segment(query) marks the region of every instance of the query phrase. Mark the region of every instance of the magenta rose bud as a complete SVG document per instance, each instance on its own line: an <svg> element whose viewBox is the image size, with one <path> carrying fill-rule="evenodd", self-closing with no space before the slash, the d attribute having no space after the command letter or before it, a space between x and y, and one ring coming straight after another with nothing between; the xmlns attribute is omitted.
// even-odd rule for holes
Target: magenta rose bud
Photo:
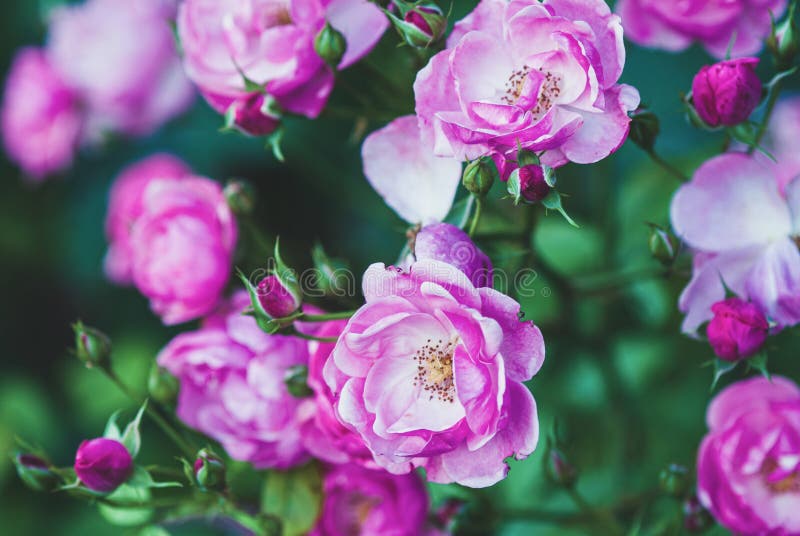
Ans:
<svg viewBox="0 0 800 536"><path fill-rule="evenodd" d="M423 534L429 507L425 486L416 474L394 475L382 470L370 470L357 465L345 465L333 466L325 476L323 482L324 500L320 517L315 528L310 532L310 536L337 536L346 534L416 536Z"/></svg>
<svg viewBox="0 0 800 536"><path fill-rule="evenodd" d="M747 120L760 101L762 92L762 83L754 71L759 59L749 57L723 61L710 66L703 66L695 76L692 85L692 101L699 116L708 126L734 126Z"/></svg>
<svg viewBox="0 0 800 536"><path fill-rule="evenodd" d="M206 100L212 108L226 116L226 128L235 129L245 134L253 136L264 136L274 132L280 123L280 116L266 108L266 96L260 93L250 94L235 99L211 94L204 94Z"/></svg>
<svg viewBox="0 0 800 536"><path fill-rule="evenodd" d="M26 174L36 181L48 175L66 169L71 163L80 141L83 124L83 117L79 110L76 95L54 68L44 50L35 48L24 48L17 53L8 76L2 106L2 131L5 148L11 160L18 164Z"/></svg>
<svg viewBox="0 0 800 536"><path fill-rule="evenodd" d="M524 199L533 203L542 201L551 192L551 187L546 181L543 168L537 165L528 165L518 169L519 177L520 193Z"/></svg>
<svg viewBox="0 0 800 536"><path fill-rule="evenodd" d="M769 329L769 324L766 318L758 306L734 297L715 303L711 309L714 316L707 327L707 335L709 342L717 356L726 361L737 361L754 355L763 345L767 337Z"/></svg>
<svg viewBox="0 0 800 536"><path fill-rule="evenodd" d="M466 274L472 283L477 287L491 286L492 274L493 267L490 259L478 248L464 231L453 225L445 223L437 223L424 226L416 235L413 249L416 260L432 260L444 262L454 266Z"/></svg>
<svg viewBox="0 0 800 536"><path fill-rule="evenodd" d="M269 316L273 318L282 318L288 316L299 308L301 304L299 297L284 285L280 278L276 275L272 274L262 279L258 284L257 289L259 302Z"/></svg>
<svg viewBox="0 0 800 536"><path fill-rule="evenodd" d="M118 441L106 438L97 438L91 440L83 441L78 448L75 459L74 469L81 482L88 488L94 491L105 493L111 492L128 479L133 470L133 460L130 453L124 445Z"/></svg>
<svg viewBox="0 0 800 536"><path fill-rule="evenodd" d="M700 502L718 522L735 535L800 535L800 517L797 510L797 500L800 493L800 390L794 382L786 378L773 376L771 380L760 377L734 383L719 393L711 402L706 413L706 420L709 430L699 448L697 463L697 494Z"/></svg>

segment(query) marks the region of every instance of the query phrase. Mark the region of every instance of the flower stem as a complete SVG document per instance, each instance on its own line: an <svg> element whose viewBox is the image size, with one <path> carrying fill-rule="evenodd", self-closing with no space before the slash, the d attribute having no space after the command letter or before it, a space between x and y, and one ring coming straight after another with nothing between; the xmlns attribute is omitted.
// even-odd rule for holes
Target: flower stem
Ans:
<svg viewBox="0 0 800 536"><path fill-rule="evenodd" d="M777 80L769 93L764 115L752 144L748 149L748 154L752 154L759 145L765 134L771 118L772 113L781 91L782 87L782 80Z"/></svg>
<svg viewBox="0 0 800 536"><path fill-rule="evenodd" d="M296 330L293 330L288 334L302 339L321 342L328 343L334 343L339 339L336 337L319 337L303 333Z"/></svg>
<svg viewBox="0 0 800 536"><path fill-rule="evenodd" d="M302 322L326 322L332 320L349 319L358 311L344 311L342 312L326 313L317 315L303 314L296 319Z"/></svg>
<svg viewBox="0 0 800 536"><path fill-rule="evenodd" d="M145 412L180 449L191 459L195 456L197 449L193 448L179 432L165 419L161 415L155 408L148 404L146 407ZM133 393L129 389L121 380L111 367L100 367L105 374L117 387L121 391L137 405L142 405L143 402Z"/></svg>
<svg viewBox="0 0 800 536"><path fill-rule="evenodd" d="M575 503L584 514L596 520L598 525L606 527L608 534L615 536L624 536L625 532L619 524L613 514L604 510L598 510L593 507L574 486L564 488Z"/></svg>
<svg viewBox="0 0 800 536"><path fill-rule="evenodd" d="M673 176L682 182L688 181L689 179L685 174L676 167L671 164L657 153L654 149L646 151L646 152L654 162L660 166L666 171Z"/></svg>
<svg viewBox="0 0 800 536"><path fill-rule="evenodd" d="M467 234L471 237L475 234L482 212L483 199L480 197L475 197L475 209L471 223Z"/></svg>

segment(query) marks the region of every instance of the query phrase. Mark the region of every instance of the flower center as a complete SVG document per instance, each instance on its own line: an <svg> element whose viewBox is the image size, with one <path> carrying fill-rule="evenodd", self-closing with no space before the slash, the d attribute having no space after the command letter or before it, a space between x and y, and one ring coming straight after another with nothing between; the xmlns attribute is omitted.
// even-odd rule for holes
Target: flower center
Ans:
<svg viewBox="0 0 800 536"><path fill-rule="evenodd" d="M455 387L453 379L453 356L457 341L450 341L445 343L441 340L434 342L430 339L414 354L417 362L417 373L414 378L414 386L421 386L423 391L427 392L430 400L437 398L441 401L453 403L455 399Z"/></svg>
<svg viewBox="0 0 800 536"><path fill-rule="evenodd" d="M530 111L538 121L555 103L561 92L560 85L562 78L558 75L539 67L537 70L541 73L543 79L539 88L536 102ZM525 64L522 68L511 73L505 85L506 93L500 99L505 103L511 105L517 104L523 96L523 92L525 88L525 84L533 68Z"/></svg>
<svg viewBox="0 0 800 536"><path fill-rule="evenodd" d="M761 471L768 489L775 493L779 493L800 492L800 476L797 471L786 471L780 468L777 462L772 459L767 459L762 466Z"/></svg>
<svg viewBox="0 0 800 536"><path fill-rule="evenodd" d="M260 28L265 29L288 25L292 23L291 15L288 4L282 1L271 3L263 6L260 13Z"/></svg>

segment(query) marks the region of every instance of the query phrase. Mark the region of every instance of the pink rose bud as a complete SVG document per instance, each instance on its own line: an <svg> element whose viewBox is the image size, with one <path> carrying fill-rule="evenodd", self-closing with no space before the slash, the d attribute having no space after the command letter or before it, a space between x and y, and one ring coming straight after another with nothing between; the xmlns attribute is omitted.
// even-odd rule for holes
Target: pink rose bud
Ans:
<svg viewBox="0 0 800 536"><path fill-rule="evenodd" d="M491 286L492 274L492 264L490 259L475 245L467 234L456 226L445 223L437 223L425 226L416 235L413 249L416 260L433 260L445 262L464 272L473 284L477 287Z"/></svg>
<svg viewBox="0 0 800 536"><path fill-rule="evenodd" d="M703 66L692 81L692 100L699 117L710 126L733 126L746 121L761 100L762 84L754 71L759 59L750 57L727 60L710 66Z"/></svg>
<svg viewBox="0 0 800 536"><path fill-rule="evenodd" d="M769 328L767 320L757 305L742 300L738 298L730 298L713 304L712 309L714 315L707 328L708 340L717 356L726 361L736 361L753 355L759 350L766 340Z"/></svg>
<svg viewBox="0 0 800 536"><path fill-rule="evenodd" d="M74 469L81 482L88 488L94 491L106 493L111 492L128 479L133 469L133 461L131 455L125 446L118 441L106 438L97 438L91 440L83 441L78 448L75 459Z"/></svg>
<svg viewBox="0 0 800 536"><path fill-rule="evenodd" d="M247 135L256 136L263 136L272 133L279 125L280 117L274 110L270 109L263 94L254 94L235 100L228 105L226 112L226 128L235 129Z"/></svg>
<svg viewBox="0 0 800 536"><path fill-rule="evenodd" d="M543 168L537 165L522 166L518 171L519 175L520 193L525 200L535 203L541 201L550 193L551 187L546 181Z"/></svg>
<svg viewBox="0 0 800 536"><path fill-rule="evenodd" d="M277 275L273 274L267 276L259 282L257 288L259 301L262 306L268 315L273 318L282 318L288 316L299 308L301 304L301 300L296 294L286 287Z"/></svg>
<svg viewBox="0 0 800 536"><path fill-rule="evenodd" d="M413 46L426 46L439 39L443 34L447 25L447 20L439 7L430 3L429 5L418 6L406 12L403 18L405 22L416 30L414 33L405 32L404 36L407 42Z"/></svg>

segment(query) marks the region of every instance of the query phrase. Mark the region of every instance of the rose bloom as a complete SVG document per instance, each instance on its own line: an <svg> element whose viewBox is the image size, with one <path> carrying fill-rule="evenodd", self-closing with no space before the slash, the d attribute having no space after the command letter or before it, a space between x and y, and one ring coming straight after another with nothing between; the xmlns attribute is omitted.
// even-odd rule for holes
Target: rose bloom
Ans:
<svg viewBox="0 0 800 536"><path fill-rule="evenodd" d="M414 237L412 252L414 259L418 261L428 259L447 263L461 270L470 280L475 287L484 287L491 286L493 267L490 258L476 246L467 233L455 226L447 223L432 223L421 228Z"/></svg>
<svg viewBox="0 0 800 536"><path fill-rule="evenodd" d="M334 73L314 51L314 38L327 21L345 36L348 48L338 68L350 66L370 51L388 26L388 21L377 6L365 0L185 0L179 7L177 27L184 54L184 66L189 77L197 84L212 106L223 114L230 106L249 99L253 93L246 85L245 78L260 85L286 111L314 118L321 112L334 85Z"/></svg>
<svg viewBox="0 0 800 536"><path fill-rule="evenodd" d="M35 180L41 180L47 175L67 168L71 163L81 138L83 119L74 91L68 87L53 66L45 51L37 48L23 48L16 54L8 76L2 106L2 132L5 148L11 160L18 164L26 174Z"/></svg>
<svg viewBox="0 0 800 536"><path fill-rule="evenodd" d="M118 441L106 438L97 438L92 440L82 441L76 453L74 467L75 473L83 484L91 490L104 493L108 493L114 490L129 478L133 471L133 459L126 447Z"/></svg>
<svg viewBox="0 0 800 536"><path fill-rule="evenodd" d="M724 58L734 36L735 40L731 49L732 57L757 54L762 48L764 39L771 33L771 11L777 21L786 8L787 0L687 0L680 2L665 0L620 0L615 8L621 17L628 38L639 45L673 51L685 50L694 42L700 42L710 54L720 59Z"/></svg>
<svg viewBox="0 0 800 536"><path fill-rule="evenodd" d="M683 324L684 333L694 334L701 324L712 319L712 306L726 298L726 287L743 300L752 302L770 319L784 327L800 323L800 253L796 241L800 233L800 180L791 181L781 192L778 176L778 166L769 160L740 153L728 153L710 159L697 169L691 181L681 186L673 198L671 206L671 222L676 233L694 252L693 278L681 294L679 306L686 315Z"/></svg>
<svg viewBox="0 0 800 536"><path fill-rule="evenodd" d="M218 183L206 178L188 175L185 166L171 157L161 155L136 164L122 173L112 189L106 226L110 244L106 262L107 274L117 282L131 282L149 299L153 311L160 316L165 324L176 324L199 317L212 311L229 279L237 234L236 224Z"/></svg>
<svg viewBox="0 0 800 536"><path fill-rule="evenodd" d="M171 0L88 0L84 3L60 7L54 10L50 19L48 47L55 66L72 87L80 93L86 107L90 137L97 139L107 131L136 135L146 135L186 109L194 98L194 90L182 70L170 24L175 15L175 2Z"/></svg>
<svg viewBox="0 0 800 536"><path fill-rule="evenodd" d="M721 524L736 534L752 536L787 536L800 533L800 393L800 389L789 379L773 376L771 380L759 377L732 384L715 397L709 406L706 417L709 430L699 449L697 465L698 495L701 502Z"/></svg>
<svg viewBox="0 0 800 536"><path fill-rule="evenodd" d="M323 486L324 500L320 517L315 528L310 532L310 536L329 536L352 535L375 536L419 536L425 532L425 524L429 506L427 493L424 484L416 474L394 475L381 470L370 470L357 465L339 465L329 469L324 477Z"/></svg>
<svg viewBox="0 0 800 536"><path fill-rule="evenodd" d="M470 160L496 152L507 153L516 151L519 146L538 152L545 151L543 162L554 167L570 161L578 163L595 163L616 150L626 139L630 121L627 113L638 106L639 94L633 87L617 84L625 62L621 23L602 0L482 0L473 12L457 23L447 42L447 49L437 54L418 75L415 84L416 108L423 139L438 155Z"/></svg>
<svg viewBox="0 0 800 536"><path fill-rule="evenodd" d="M749 57L724 61L708 66L702 67L692 81L692 101L699 117L708 125L714 127L721 125L733 126L746 121L761 101L762 84L755 72L759 59Z"/></svg>
<svg viewBox="0 0 800 536"><path fill-rule="evenodd" d="M794 95L780 100L776 106L770 120L768 132L764 144L777 161L777 174L780 187L783 192L787 185L794 179L800 175L800 153L797 149L797 141L800 136L800 96Z"/></svg>
<svg viewBox="0 0 800 536"><path fill-rule="evenodd" d="M249 462L256 468L286 468L305 462L309 456L302 443L301 433L302 421L310 412L311 399L294 398L283 381L290 367L308 364L308 344L298 337L264 334L257 325L255 318L241 314L251 303L245 291L239 291L232 297L229 304L207 319L199 330L178 335L158 355L157 362L180 380L177 415L187 425L219 441L232 458Z"/></svg>
<svg viewBox="0 0 800 536"><path fill-rule="evenodd" d="M360 434L378 464L396 473L409 472L415 467L424 467L430 481L445 483L455 482L472 487L490 486L505 477L509 469L503 460L512 455L521 460L534 451L538 438L538 420L534 399L524 383L538 371L544 361L544 344L540 331L532 323L519 320L520 307L514 300L490 288L475 288L463 273L449 264L425 259L414 264L406 272L377 263L368 268L362 281L366 302L349 321L324 367L323 375L335 397L335 413L344 424Z"/></svg>

